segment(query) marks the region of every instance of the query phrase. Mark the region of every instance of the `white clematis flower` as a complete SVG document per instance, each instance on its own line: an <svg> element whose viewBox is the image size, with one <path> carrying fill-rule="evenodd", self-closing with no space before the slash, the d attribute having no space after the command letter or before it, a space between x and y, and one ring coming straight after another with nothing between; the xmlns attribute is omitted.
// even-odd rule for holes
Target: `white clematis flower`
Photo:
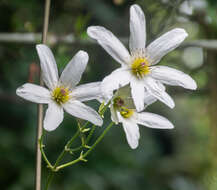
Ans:
<svg viewBox="0 0 217 190"><path fill-rule="evenodd" d="M174 128L173 124L170 121L163 117L159 115L151 113L146 112L142 112L138 113L135 108L134 103L130 95L130 88L128 84L127 86L121 87L115 94L112 100L112 102L110 106L111 115L111 119L117 124L118 123L122 123L126 136L128 143L132 149L138 148L137 147L140 136L138 124L143 125L150 128L165 129L170 129ZM145 101L149 102L149 99Z"/></svg>
<svg viewBox="0 0 217 190"><path fill-rule="evenodd" d="M90 121L96 125L101 126L103 122L101 118L96 111L81 102L93 99L97 99L100 95L100 82L96 82L82 85L76 87L86 67L88 60L88 54L83 51L79 51L71 60L65 68L59 79L58 74L57 66L53 55L51 51L47 46L43 45L37 45L36 48L39 56L43 79L48 89L44 87L33 84L27 83L23 85L16 90L17 95L27 100L37 103L44 104L48 104L48 108L45 115L44 122L44 127L47 131L51 131L56 129L60 124L63 120L64 110L73 116L86 120Z"/></svg>
<svg viewBox="0 0 217 190"><path fill-rule="evenodd" d="M194 80L188 75L180 71L164 66L153 66L160 61L162 57L179 46L188 35L184 29L178 28L172 30L166 33L154 41L146 47L146 23L144 13L138 5L133 5L130 9L130 35L129 44L130 54L128 51L120 41L109 31L103 27L99 26L92 26L87 29L87 32L90 37L97 40L97 41L115 60L121 64L121 67L112 72L109 76L105 77L102 83L102 90L105 96L106 96L110 99L112 95L112 91L130 83L132 96L137 110L138 111L144 110L144 102L147 96L154 97L153 100L158 99L173 109L174 105L174 102L170 96L165 92L165 87L161 84L176 85L181 86L188 89L195 90L197 86Z"/></svg>

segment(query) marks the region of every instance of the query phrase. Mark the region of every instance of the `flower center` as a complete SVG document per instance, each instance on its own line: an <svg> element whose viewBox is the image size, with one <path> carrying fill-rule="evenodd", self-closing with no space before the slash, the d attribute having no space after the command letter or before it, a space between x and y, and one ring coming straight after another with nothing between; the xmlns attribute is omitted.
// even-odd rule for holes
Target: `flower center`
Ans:
<svg viewBox="0 0 217 190"><path fill-rule="evenodd" d="M123 106L124 104L124 100L120 97L116 97L114 100L114 106L117 108L119 108Z"/></svg>
<svg viewBox="0 0 217 190"><path fill-rule="evenodd" d="M121 107L120 113L122 117L126 118L130 118L133 114L135 112L131 109L125 108L126 107Z"/></svg>
<svg viewBox="0 0 217 190"><path fill-rule="evenodd" d="M130 118L133 114L134 113L133 109L129 109L125 107L124 106L124 100L120 97L116 97L114 100L114 104L113 102L114 107L118 110L116 111L119 111L122 117L126 118Z"/></svg>
<svg viewBox="0 0 217 190"><path fill-rule="evenodd" d="M70 98L70 92L68 88L65 88L61 86L60 87L56 87L53 91L52 93L52 97L55 102L60 105L61 104L66 103Z"/></svg>
<svg viewBox="0 0 217 190"><path fill-rule="evenodd" d="M150 72L149 65L148 61L144 58L138 58L134 59L134 60L131 66L131 70L134 75L139 78L145 77L143 76L146 75Z"/></svg>

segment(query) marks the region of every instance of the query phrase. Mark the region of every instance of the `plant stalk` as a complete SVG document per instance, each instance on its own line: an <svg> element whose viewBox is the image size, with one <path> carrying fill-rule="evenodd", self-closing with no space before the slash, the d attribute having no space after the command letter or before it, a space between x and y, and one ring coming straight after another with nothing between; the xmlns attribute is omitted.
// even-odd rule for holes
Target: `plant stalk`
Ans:
<svg viewBox="0 0 217 190"><path fill-rule="evenodd" d="M40 104L38 106L38 123L37 130L36 147L36 163L35 180L35 190L41 190L41 162L42 158L40 150L39 138L42 136L43 126L43 106L44 105ZM51 3L50 1L52 0L45 0L45 4L44 19L43 29L42 38L42 43L44 44L46 43L48 27L49 23L50 4ZM43 86L43 81L41 73L40 74L40 85Z"/></svg>
<svg viewBox="0 0 217 190"><path fill-rule="evenodd" d="M65 164L63 164L57 167L56 168L57 171L64 168L72 165L80 161L88 161L84 159L87 157L87 156L96 146L104 137L106 134L110 129L113 125L115 123L111 122L103 132L97 139L93 145L92 145L88 151L83 154L83 153L82 151L80 157L72 161Z"/></svg>

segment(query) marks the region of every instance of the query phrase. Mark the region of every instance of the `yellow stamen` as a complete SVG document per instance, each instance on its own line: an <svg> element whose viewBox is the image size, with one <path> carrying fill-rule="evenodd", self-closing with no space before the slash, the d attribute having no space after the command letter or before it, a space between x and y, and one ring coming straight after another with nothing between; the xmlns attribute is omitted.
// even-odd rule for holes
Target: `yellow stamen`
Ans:
<svg viewBox="0 0 217 190"><path fill-rule="evenodd" d="M52 97L55 102L60 105L61 104L65 103L69 100L70 96L70 94L69 96L70 92L68 88L65 88L61 86L60 87L56 87L53 91L52 93Z"/></svg>
<svg viewBox="0 0 217 190"><path fill-rule="evenodd" d="M144 58L138 58L134 59L134 60L131 66L132 72L136 77L141 78L145 75L149 73L150 72L149 65L148 61Z"/></svg>
<svg viewBox="0 0 217 190"><path fill-rule="evenodd" d="M120 112L121 116L125 118L129 118L133 115L134 111L131 109L127 109L129 108L122 107Z"/></svg>

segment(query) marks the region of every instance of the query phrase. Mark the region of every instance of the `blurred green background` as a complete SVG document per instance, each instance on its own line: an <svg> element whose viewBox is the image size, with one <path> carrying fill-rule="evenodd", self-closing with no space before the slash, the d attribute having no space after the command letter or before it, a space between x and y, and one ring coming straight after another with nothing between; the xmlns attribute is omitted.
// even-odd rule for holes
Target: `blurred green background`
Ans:
<svg viewBox="0 0 217 190"><path fill-rule="evenodd" d="M86 33L86 28L91 25L103 25L122 39L128 47L129 27L129 6L137 2L142 8L146 16L148 43L165 32L176 27L185 28L189 36L182 46L162 59L160 65L167 65L181 70L191 75L196 81L198 85L198 91L185 90L180 87L168 87L167 89L176 102L176 107L172 110L159 102L148 107L148 111L163 115L169 119L176 127L172 130L157 130L140 127L141 138L139 147L135 150L130 149L121 126L114 126L102 141L88 157L88 162L78 164L60 171L54 178L51 189L56 190L62 189L67 190L172 190L217 190L217 40L217 0L211 0L77 0L52 0L51 6L48 42L55 56L60 72L78 50L82 49L88 52L90 57L89 63L80 83L100 81L114 69L119 66L100 46L90 40ZM43 25L44 0L0 0L0 152L0 190L33 190L35 162L35 145L37 121L37 106L16 96L15 91L17 87L27 82L38 83L38 58L35 48L35 44L40 42L40 35ZM65 119L58 129L46 135L45 141L46 145L45 149L51 162L53 163L67 141L76 131L75 120L66 113ZM43 161L43 186L48 172L45 163ZM96 101L87 103L97 110L99 105ZM94 138L103 131L104 127L97 129ZM105 123L109 123L109 112L107 114Z"/></svg>

